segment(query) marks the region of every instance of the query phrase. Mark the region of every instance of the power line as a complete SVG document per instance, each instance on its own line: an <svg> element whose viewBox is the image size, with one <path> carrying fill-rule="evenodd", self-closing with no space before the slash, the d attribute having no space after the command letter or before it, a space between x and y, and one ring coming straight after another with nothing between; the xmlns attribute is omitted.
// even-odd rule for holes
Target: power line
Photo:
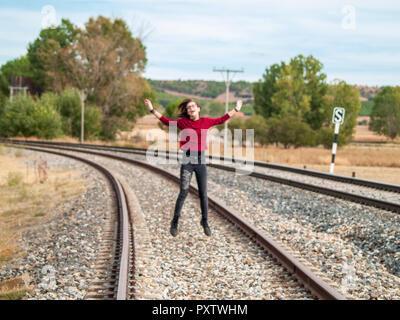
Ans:
<svg viewBox="0 0 400 320"><path fill-rule="evenodd" d="M221 73L223 77L224 78L224 76L223 72L226 72L226 80L224 79L225 83L226 85L226 94L225 109L225 113L228 113L229 97L229 89L231 80L229 77L230 73L231 73L235 74L240 72L244 72L243 68L240 70L224 69L226 68L220 69L216 69L214 66L213 71L214 72L221 72ZM227 145L227 122L225 122L224 125L224 151Z"/></svg>

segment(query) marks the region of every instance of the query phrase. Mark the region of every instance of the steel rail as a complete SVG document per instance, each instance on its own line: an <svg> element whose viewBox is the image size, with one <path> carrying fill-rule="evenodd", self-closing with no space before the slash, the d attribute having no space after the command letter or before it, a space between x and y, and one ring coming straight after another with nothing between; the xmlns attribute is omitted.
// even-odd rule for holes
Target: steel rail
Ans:
<svg viewBox="0 0 400 320"><path fill-rule="evenodd" d="M341 294L316 275L307 267L301 263L295 258L280 246L272 239L268 237L259 230L244 219L234 210L226 206L212 196L208 196L210 206L216 210L216 212L234 224L252 240L262 247L273 256L309 290L320 299L327 300L345 300L346 298ZM155 172L172 181L179 184L180 178L165 170L142 161L99 152L79 149L68 148L61 146L49 146L53 148L102 156L140 166L149 170ZM190 192L198 196L198 190L195 186L190 186Z"/></svg>
<svg viewBox="0 0 400 320"><path fill-rule="evenodd" d="M248 171L231 166L222 165L214 163L208 163L208 166L227 171L235 171L242 172L248 175L258 178L271 181L314 192L331 196L345 200L393 212L400 213L400 204L350 193L338 190L323 187L275 176L269 175L259 172ZM65 145L77 148L77 144L59 144L35 142L30 142L27 144L32 145L66 146ZM113 151L109 148L99 147L92 145L88 148L95 150ZM165 155L169 157L172 155L177 158L179 154L175 153L165 153ZM135 153L143 155L143 151L131 151L128 153ZM16 140L16 144L24 144L20 140ZM85 148L87 145L79 145L79 148ZM163 153L163 151L160 151L156 154Z"/></svg>
<svg viewBox="0 0 400 320"><path fill-rule="evenodd" d="M114 260L118 260L119 269L117 277L118 281L116 285L116 289L115 298L118 300L126 300L128 297L128 289L129 283L133 279L129 276L130 272L129 270L130 242L130 238L133 242L133 233L131 238L131 234L130 229L131 225L130 220L129 208L126 197L125 192L117 178L107 169L103 166L93 161L73 155L45 149L32 147L23 147L35 151L45 152L71 158L85 163L95 168L104 174L111 184L117 200L118 216L119 223L118 224L118 229L114 256Z"/></svg>
<svg viewBox="0 0 400 320"><path fill-rule="evenodd" d="M259 161L250 161L251 164L257 167L263 167L276 170L292 172L298 174L310 176L351 184L382 190L400 193L400 185L384 183L376 181L345 176L318 171L305 169ZM70 143L45 141L40 140L36 141L31 140L7 139L2 139L5 141L15 141L36 142L52 145L67 145L76 147L87 148L87 147L102 150L111 150L128 153L145 154L149 149L133 147L113 146L89 144ZM215 159L221 161L227 161L235 163L246 163L248 160L237 158L233 158L220 156L206 155L209 159ZM166 150L157 150L158 153L162 153L168 155L170 154L175 155L179 152Z"/></svg>
<svg viewBox="0 0 400 320"><path fill-rule="evenodd" d="M254 177L279 183L299 188L306 190L339 198L349 201L366 205L389 211L397 213L400 213L400 204L390 202L363 196L341 191L327 188L310 184L300 182L279 177L273 176L258 172L251 172L247 171L247 174ZM227 171L235 171L237 170L246 173L246 171L234 168L235 167L224 166L216 164L209 164L210 166Z"/></svg>

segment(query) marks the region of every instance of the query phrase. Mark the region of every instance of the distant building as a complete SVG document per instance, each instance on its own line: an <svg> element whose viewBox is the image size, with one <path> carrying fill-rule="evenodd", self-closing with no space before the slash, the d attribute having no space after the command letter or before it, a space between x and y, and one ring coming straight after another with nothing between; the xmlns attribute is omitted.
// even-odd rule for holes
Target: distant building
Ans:
<svg viewBox="0 0 400 320"><path fill-rule="evenodd" d="M20 76L14 76L12 77L11 78L11 85L9 86L10 92L10 101L12 101L14 97L20 94L26 95L28 93L32 95L35 95L37 91L35 86L31 78Z"/></svg>

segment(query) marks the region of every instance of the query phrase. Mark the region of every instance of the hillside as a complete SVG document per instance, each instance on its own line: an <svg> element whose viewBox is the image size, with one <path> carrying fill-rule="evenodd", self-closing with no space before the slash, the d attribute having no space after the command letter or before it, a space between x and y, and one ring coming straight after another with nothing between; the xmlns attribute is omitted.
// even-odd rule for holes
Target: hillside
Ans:
<svg viewBox="0 0 400 320"><path fill-rule="evenodd" d="M191 96L203 99L209 99L221 101L225 101L225 94L226 90L225 83L221 81L189 80L154 80L148 79L149 84L154 87L164 90L169 93L179 95ZM253 100L252 85L253 83L241 80L242 81L231 82L230 89L236 99L249 100Z"/></svg>
<svg viewBox="0 0 400 320"><path fill-rule="evenodd" d="M367 86L357 86L358 90L359 88L360 96L360 100L363 101L372 101L373 99L376 95L381 89L381 87L375 86L371 87Z"/></svg>
<svg viewBox="0 0 400 320"><path fill-rule="evenodd" d="M156 95L158 100L164 107L176 99L191 98L198 99L199 102L205 105L214 100L224 103L226 98L226 90L225 83L221 81L193 80L155 80L147 79ZM245 105L253 106L254 100L252 89L252 82L242 81L231 82L229 101L232 103L238 99L242 99ZM373 106L373 100L377 93L380 91L381 87L375 86L357 86L360 93L360 100L362 104L362 107L360 111L360 116L369 116Z"/></svg>
<svg viewBox="0 0 400 320"><path fill-rule="evenodd" d="M222 101L222 95L224 95L226 90L225 83L221 81L193 80L155 80L147 79L152 87L156 87L164 90L169 93L177 95L177 94L205 99L217 99ZM232 82L230 86L230 91L234 93L234 97L244 99L249 99L253 100L252 85L253 83L241 80L240 81ZM361 101L373 100L376 94L380 91L381 87L375 86L360 86L362 85L356 87L359 89Z"/></svg>

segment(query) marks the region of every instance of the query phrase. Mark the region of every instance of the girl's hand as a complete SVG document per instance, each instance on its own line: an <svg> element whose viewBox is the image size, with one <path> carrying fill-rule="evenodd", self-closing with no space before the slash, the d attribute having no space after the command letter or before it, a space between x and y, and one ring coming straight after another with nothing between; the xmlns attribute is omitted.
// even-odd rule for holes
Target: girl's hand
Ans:
<svg viewBox="0 0 400 320"><path fill-rule="evenodd" d="M236 109L239 110L241 109L242 105L242 100L238 100L236 105Z"/></svg>
<svg viewBox="0 0 400 320"><path fill-rule="evenodd" d="M145 99L144 102L149 112L154 109L153 108L151 101L147 99Z"/></svg>

